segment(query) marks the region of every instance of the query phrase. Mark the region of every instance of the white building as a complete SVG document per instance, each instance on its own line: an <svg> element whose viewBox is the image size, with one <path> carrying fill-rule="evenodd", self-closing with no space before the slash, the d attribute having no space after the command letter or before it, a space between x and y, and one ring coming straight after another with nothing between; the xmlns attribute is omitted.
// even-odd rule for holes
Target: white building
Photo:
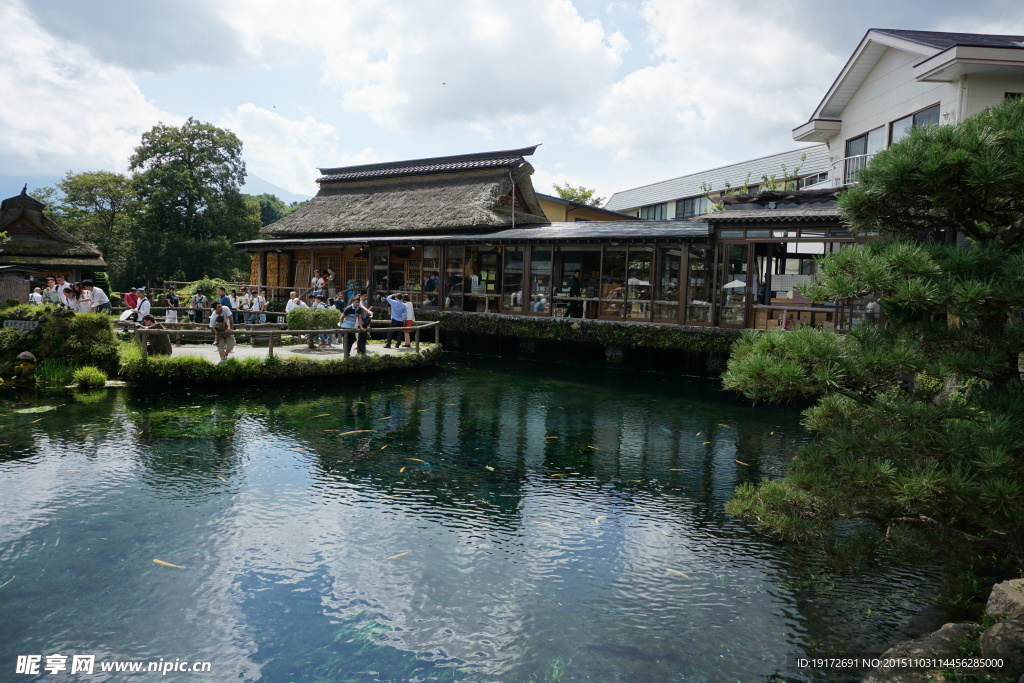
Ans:
<svg viewBox="0 0 1024 683"><path fill-rule="evenodd" d="M794 141L824 143L828 149L830 185L838 187L850 184L874 154L902 138L913 125L950 124L980 112L1006 98L1024 95L1024 36L1009 36L884 29L871 29L867 33L809 120L793 130Z"/></svg>
<svg viewBox="0 0 1024 683"><path fill-rule="evenodd" d="M686 219L708 213L710 206L706 189L710 188L710 197L718 197L726 190L747 187L747 192L755 193L764 187L763 177L774 177L778 183L784 174L797 175L797 190L825 181L830 167L829 150L826 145L820 144L728 165L614 193L604 208L609 210L636 216L645 219Z"/></svg>

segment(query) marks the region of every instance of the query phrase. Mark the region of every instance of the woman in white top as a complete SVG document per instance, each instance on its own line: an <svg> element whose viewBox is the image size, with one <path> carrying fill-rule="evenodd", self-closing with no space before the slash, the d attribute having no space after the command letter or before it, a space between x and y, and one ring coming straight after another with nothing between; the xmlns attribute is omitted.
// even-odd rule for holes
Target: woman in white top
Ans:
<svg viewBox="0 0 1024 683"><path fill-rule="evenodd" d="M310 282L312 291L311 296L320 296L323 292L325 281L321 275L319 270L314 270L313 275Z"/></svg>
<svg viewBox="0 0 1024 683"><path fill-rule="evenodd" d="M92 312L92 301L90 292L88 290L76 285L76 289L79 295L78 302L78 311L81 313L88 313Z"/></svg>
<svg viewBox="0 0 1024 683"><path fill-rule="evenodd" d="M403 327L409 328L412 327L415 321L413 303L410 296L407 294L402 297L402 299L405 304L407 316ZM410 332L407 331L404 333L405 337L405 347L411 347L410 338Z"/></svg>

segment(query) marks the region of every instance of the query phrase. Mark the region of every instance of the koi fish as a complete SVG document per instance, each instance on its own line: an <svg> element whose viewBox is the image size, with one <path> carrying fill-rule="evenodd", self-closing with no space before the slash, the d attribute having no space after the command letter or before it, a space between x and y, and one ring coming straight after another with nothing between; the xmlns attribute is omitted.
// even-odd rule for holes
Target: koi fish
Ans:
<svg viewBox="0 0 1024 683"><path fill-rule="evenodd" d="M749 466L749 464L738 460L735 460L738 464L746 466Z"/></svg>
<svg viewBox="0 0 1024 683"><path fill-rule="evenodd" d="M636 505L635 503L635 507L641 510L646 512L650 512L649 510L639 505Z"/></svg>
<svg viewBox="0 0 1024 683"><path fill-rule="evenodd" d="M544 438L547 439L557 439L560 437L556 436L548 436Z"/></svg>
<svg viewBox="0 0 1024 683"><path fill-rule="evenodd" d="M700 436L702 433L703 432L698 432L697 431L696 436Z"/></svg>
<svg viewBox="0 0 1024 683"><path fill-rule="evenodd" d="M712 443L710 441L706 441L705 443L704 441L702 445L708 445Z"/></svg>
<svg viewBox="0 0 1024 683"><path fill-rule="evenodd" d="M601 520L606 518L608 516L604 515L600 515L594 519L595 523L599 523Z"/></svg>
<svg viewBox="0 0 1024 683"><path fill-rule="evenodd" d="M331 415L329 414L322 414L315 416L315 418L326 417Z"/></svg>
<svg viewBox="0 0 1024 683"><path fill-rule="evenodd" d="M688 471L688 469L686 468L673 468L668 471Z"/></svg>
<svg viewBox="0 0 1024 683"><path fill-rule="evenodd" d="M401 473L405 471L406 467L402 466L404 467L400 468L399 473Z"/></svg>
<svg viewBox="0 0 1024 683"><path fill-rule="evenodd" d="M227 483L227 480L220 476L217 476L217 478L226 483Z"/></svg>
<svg viewBox="0 0 1024 683"><path fill-rule="evenodd" d="M378 419L383 420L391 419L393 417L391 416L387 416Z"/></svg>
<svg viewBox="0 0 1024 683"><path fill-rule="evenodd" d="M549 523L543 522L539 522L535 521L534 523L540 525L548 526L549 527L553 527L553 525Z"/></svg>
<svg viewBox="0 0 1024 683"><path fill-rule="evenodd" d="M387 558L386 559L386 560L390 560L399 558L410 553L412 551L406 551L401 553L400 553Z"/></svg>
<svg viewBox="0 0 1024 683"><path fill-rule="evenodd" d="M341 430L335 429L325 429L324 432L336 432Z"/></svg>
<svg viewBox="0 0 1024 683"><path fill-rule="evenodd" d="M391 494L393 495L387 495L381 497L383 498L388 498L399 497L403 494Z"/></svg>
<svg viewBox="0 0 1024 683"><path fill-rule="evenodd" d="M601 450L598 448L593 446L589 446L588 444L588 448L595 450Z"/></svg>
<svg viewBox="0 0 1024 683"><path fill-rule="evenodd" d="M173 564L157 559L153 559L153 562L159 565L174 568L184 569L185 567Z"/></svg>
<svg viewBox="0 0 1024 683"><path fill-rule="evenodd" d="M421 409L423 410L419 410L416 412L425 412L430 409Z"/></svg>
<svg viewBox="0 0 1024 683"><path fill-rule="evenodd" d="M34 424L46 418L39 418L37 419L32 421L30 424Z"/></svg>
<svg viewBox="0 0 1024 683"><path fill-rule="evenodd" d="M339 437L358 433L365 433L373 431L371 430L352 430L354 431L350 431L342 433L338 435Z"/></svg>
<svg viewBox="0 0 1024 683"><path fill-rule="evenodd" d="M690 578L688 575L678 570L673 569L671 568L667 568L666 571L672 573L677 574L684 577L688 579Z"/></svg>
<svg viewBox="0 0 1024 683"><path fill-rule="evenodd" d="M424 463L422 462L426 462L424 460L417 458L413 458L409 457L411 458L407 458L407 460L419 462Z"/></svg>
<svg viewBox="0 0 1024 683"><path fill-rule="evenodd" d="M494 467L488 465L484 468L492 472L496 470L495 469Z"/></svg>
<svg viewBox="0 0 1024 683"><path fill-rule="evenodd" d="M565 473L557 473L549 475L552 477L566 476Z"/></svg>
<svg viewBox="0 0 1024 683"><path fill-rule="evenodd" d="M383 450L387 448L389 446L386 444L382 446L380 450Z"/></svg>
<svg viewBox="0 0 1024 683"><path fill-rule="evenodd" d="M717 425L723 427L727 428L730 428L730 426L725 424L720 423Z"/></svg>

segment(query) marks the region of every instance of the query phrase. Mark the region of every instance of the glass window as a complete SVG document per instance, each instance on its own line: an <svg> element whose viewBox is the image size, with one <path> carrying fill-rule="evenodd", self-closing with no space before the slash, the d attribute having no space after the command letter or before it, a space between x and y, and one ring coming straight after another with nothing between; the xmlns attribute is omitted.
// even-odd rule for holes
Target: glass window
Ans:
<svg viewBox="0 0 1024 683"><path fill-rule="evenodd" d="M724 238L744 238L744 230L721 230L719 233L719 237Z"/></svg>
<svg viewBox="0 0 1024 683"><path fill-rule="evenodd" d="M688 252L686 304L685 322L711 323L712 262L715 249L708 243L692 243L687 246Z"/></svg>
<svg viewBox="0 0 1024 683"><path fill-rule="evenodd" d="M710 203L706 196L703 195L698 197L693 197L676 201L676 210L675 219L687 219L694 216L703 215L709 212L709 207Z"/></svg>
<svg viewBox="0 0 1024 683"><path fill-rule="evenodd" d="M523 246L503 246L504 256L504 263L501 281L502 285L502 310L508 312L519 313L523 312L523 285L525 258L525 251Z"/></svg>
<svg viewBox="0 0 1024 683"><path fill-rule="evenodd" d="M374 300L379 303L384 301L384 299L390 292L388 280L389 264L389 250L385 247L375 247L373 251L373 274Z"/></svg>
<svg viewBox="0 0 1024 683"><path fill-rule="evenodd" d="M857 176L866 166L872 156L883 149L885 145L884 127L880 127L846 142L846 158L844 162L844 179L846 183L855 182Z"/></svg>
<svg viewBox="0 0 1024 683"><path fill-rule="evenodd" d="M446 246L445 285L444 308L452 310L461 310L463 306L463 300L465 273L464 265L465 251L464 246Z"/></svg>
<svg viewBox="0 0 1024 683"><path fill-rule="evenodd" d="M653 316L655 321L679 321L679 294L681 259L681 251L679 245L671 247L659 247L657 251L658 275L653 295Z"/></svg>
<svg viewBox="0 0 1024 683"><path fill-rule="evenodd" d="M550 314L552 302L551 281L552 255L552 247L548 245L536 245L531 248L530 269L530 312Z"/></svg>
<svg viewBox="0 0 1024 683"><path fill-rule="evenodd" d="M744 321L746 298L749 286L748 273L748 244L739 245L722 245L722 273L718 296L720 307L719 323L723 325L742 325Z"/></svg>
<svg viewBox="0 0 1024 683"><path fill-rule="evenodd" d="M893 122L891 125L891 139L890 144L895 143L906 137L909 133L911 128L916 126L937 125L939 122L939 104L935 105Z"/></svg>
<svg viewBox="0 0 1024 683"><path fill-rule="evenodd" d="M828 177L828 172L822 172L801 178L796 181L796 189L802 189L827 181Z"/></svg>
<svg viewBox="0 0 1024 683"><path fill-rule="evenodd" d="M641 245L631 245L628 250L626 289L626 301L625 318L632 320L651 320L651 296L652 292L651 273L654 251L653 246Z"/></svg>
<svg viewBox="0 0 1024 683"><path fill-rule="evenodd" d="M640 219L657 220L664 220L667 215L667 203L663 203L659 204L640 208Z"/></svg>
<svg viewBox="0 0 1024 683"><path fill-rule="evenodd" d="M601 306L600 311L602 317L622 317L625 304L626 258L627 247L623 246L609 246L604 247L600 287Z"/></svg>
<svg viewBox="0 0 1024 683"><path fill-rule="evenodd" d="M579 298L590 299L597 299L601 264L601 246L586 246L573 245L557 248L556 255L560 260L558 287L559 291L552 296L555 305L554 314L560 316L595 318L596 314L596 303L592 301L580 301ZM572 291L573 275L576 270L580 271L578 295Z"/></svg>
<svg viewBox="0 0 1024 683"><path fill-rule="evenodd" d="M500 252L499 248L491 246L473 246L466 249L466 277L470 291L464 294L464 310L476 312L501 312L498 303L501 295Z"/></svg>
<svg viewBox="0 0 1024 683"><path fill-rule="evenodd" d="M771 232L768 230L755 230L747 229L746 236L748 239L753 238L767 238L771 236Z"/></svg>
<svg viewBox="0 0 1024 683"><path fill-rule="evenodd" d="M420 290L414 293L412 298L415 303L422 306L437 307L440 287L440 245L427 245L422 248L422 284Z"/></svg>

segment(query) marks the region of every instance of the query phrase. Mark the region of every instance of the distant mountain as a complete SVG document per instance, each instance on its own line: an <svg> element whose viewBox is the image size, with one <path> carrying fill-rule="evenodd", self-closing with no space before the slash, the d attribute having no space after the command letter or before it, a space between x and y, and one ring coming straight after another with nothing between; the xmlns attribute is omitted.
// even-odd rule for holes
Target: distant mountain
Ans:
<svg viewBox="0 0 1024 683"><path fill-rule="evenodd" d="M312 195L303 195L290 192L285 189L275 185L255 175L248 175L247 180L241 191L247 194L256 195L267 193L275 195L287 204L304 201L310 199Z"/></svg>

